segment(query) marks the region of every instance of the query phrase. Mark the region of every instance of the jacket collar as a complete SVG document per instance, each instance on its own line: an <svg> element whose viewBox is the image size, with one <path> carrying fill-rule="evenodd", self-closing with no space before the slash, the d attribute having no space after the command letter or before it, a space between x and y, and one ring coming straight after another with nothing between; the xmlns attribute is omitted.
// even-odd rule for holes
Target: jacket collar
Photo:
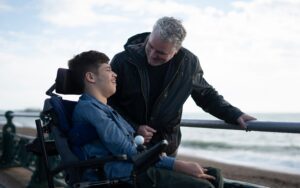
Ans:
<svg viewBox="0 0 300 188"><path fill-rule="evenodd" d="M93 105L94 105L103 110L107 110L112 111L112 108L111 108L107 105L98 100L94 97L91 95L87 93L83 93L80 98L80 100L82 100L91 101Z"/></svg>
<svg viewBox="0 0 300 188"><path fill-rule="evenodd" d="M150 32L145 32L147 33L143 33L135 35L129 38L124 46L124 48L130 59L130 62L134 64L139 67L143 67L145 65L140 63L140 62L144 62L143 61L146 57L145 49L146 43L150 34Z"/></svg>
<svg viewBox="0 0 300 188"><path fill-rule="evenodd" d="M96 98L91 95L87 93L83 93L80 98L80 100L84 100L89 101L98 108L104 111L105 113L110 114L110 116L115 122L122 131L126 134L128 134L128 133L132 135L134 134L134 129L124 120L123 119L120 115L109 106L96 99Z"/></svg>

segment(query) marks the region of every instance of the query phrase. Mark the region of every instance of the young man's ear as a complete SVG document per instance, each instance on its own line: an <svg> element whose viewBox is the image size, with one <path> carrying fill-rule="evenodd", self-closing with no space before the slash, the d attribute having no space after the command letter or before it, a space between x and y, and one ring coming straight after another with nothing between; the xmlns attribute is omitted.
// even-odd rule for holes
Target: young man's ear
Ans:
<svg viewBox="0 0 300 188"><path fill-rule="evenodd" d="M94 74L91 72L86 72L85 75L86 80L89 82L94 82L95 81L94 78Z"/></svg>

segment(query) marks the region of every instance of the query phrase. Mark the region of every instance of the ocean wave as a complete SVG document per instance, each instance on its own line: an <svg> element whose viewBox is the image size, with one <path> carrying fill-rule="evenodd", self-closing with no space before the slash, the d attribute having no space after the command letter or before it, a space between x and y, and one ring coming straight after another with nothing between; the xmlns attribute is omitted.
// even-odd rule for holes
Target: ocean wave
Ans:
<svg viewBox="0 0 300 188"><path fill-rule="evenodd" d="M278 145L242 145L244 144L235 145L230 143L207 141L209 142L203 141L182 141L182 142L181 146L184 147L197 149L204 150L224 150L222 151L229 150L243 150L261 152L266 153L264 152L280 153L284 152L285 154L294 155L300 155L300 146L292 145L288 146Z"/></svg>

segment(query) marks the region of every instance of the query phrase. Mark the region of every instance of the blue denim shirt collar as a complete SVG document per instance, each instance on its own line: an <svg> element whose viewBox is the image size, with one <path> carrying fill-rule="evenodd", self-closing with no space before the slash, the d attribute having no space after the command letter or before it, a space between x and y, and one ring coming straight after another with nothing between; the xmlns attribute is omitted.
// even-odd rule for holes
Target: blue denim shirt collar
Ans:
<svg viewBox="0 0 300 188"><path fill-rule="evenodd" d="M87 100L91 101L93 105L94 105L98 108L104 111L105 113L110 114L111 114L113 119L114 119L117 124L120 124L120 129L122 129L124 133L128 133L127 132L133 136L135 132L135 131L132 126L129 125L115 110L108 105L103 103L95 98L95 97L87 93L83 93L80 98L80 100Z"/></svg>

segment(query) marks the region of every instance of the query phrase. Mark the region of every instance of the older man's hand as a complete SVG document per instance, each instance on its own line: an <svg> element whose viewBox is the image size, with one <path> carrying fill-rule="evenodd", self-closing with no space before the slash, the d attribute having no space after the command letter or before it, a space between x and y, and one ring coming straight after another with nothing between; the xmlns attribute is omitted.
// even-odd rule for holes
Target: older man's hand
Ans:
<svg viewBox="0 0 300 188"><path fill-rule="evenodd" d="M256 120L256 118L251 116L247 114L243 114L237 119L237 123L241 126L239 127L246 129L247 127L246 121L247 123L247 121Z"/></svg>
<svg viewBox="0 0 300 188"><path fill-rule="evenodd" d="M144 143L149 143L153 136L156 132L156 130L147 125L140 125L137 131L138 134L143 136L144 138Z"/></svg>

